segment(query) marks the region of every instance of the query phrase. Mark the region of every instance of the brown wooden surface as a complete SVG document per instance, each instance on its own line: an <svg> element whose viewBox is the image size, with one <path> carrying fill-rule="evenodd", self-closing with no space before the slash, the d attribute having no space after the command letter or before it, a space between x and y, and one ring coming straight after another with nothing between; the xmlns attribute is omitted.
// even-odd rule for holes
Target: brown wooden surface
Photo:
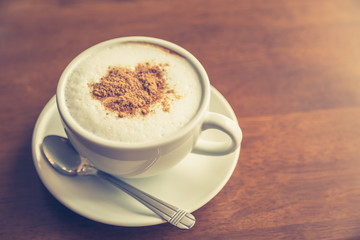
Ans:
<svg viewBox="0 0 360 240"><path fill-rule="evenodd" d="M191 0L169 1L162 0L122 1L9 1L2 0L0 4L0 223L0 239L230 239L360 239L360 1L241 1ZM227 99L233 107L244 135L240 159L233 175L221 192L207 204L194 213L197 219L195 227L188 231L178 230L166 224L155 226L134 228L110 226L89 220L67 209L46 190L35 171L31 153L31 140L34 124L41 110L55 92L57 81L62 71L72 58L91 45L112 38L129 35L141 35L158 37L177 43L192 52L202 63L208 72L211 82Z"/></svg>

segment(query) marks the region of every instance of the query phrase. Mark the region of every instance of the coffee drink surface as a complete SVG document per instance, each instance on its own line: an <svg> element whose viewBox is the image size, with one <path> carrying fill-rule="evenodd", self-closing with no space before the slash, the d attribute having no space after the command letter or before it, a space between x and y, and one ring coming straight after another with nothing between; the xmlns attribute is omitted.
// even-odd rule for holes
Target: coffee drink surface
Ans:
<svg viewBox="0 0 360 240"><path fill-rule="evenodd" d="M102 138L114 141L127 142L144 142L153 141L172 134L185 125L190 121L197 111L201 101L202 91L198 74L190 62L180 55L158 46L137 42L129 42L105 47L85 58L80 60L76 67L73 70L66 81L65 94L65 99L68 110L73 118L82 128L91 133ZM166 65L166 69L167 83L176 93L180 97L170 102L169 111L163 111L161 104L155 105L150 114L144 115L139 114L132 117L124 117L120 118L117 114L112 113L105 109L101 102L93 98L90 90L89 85L99 82L101 78L105 75L110 66L126 67L132 69L138 64L147 62Z"/></svg>

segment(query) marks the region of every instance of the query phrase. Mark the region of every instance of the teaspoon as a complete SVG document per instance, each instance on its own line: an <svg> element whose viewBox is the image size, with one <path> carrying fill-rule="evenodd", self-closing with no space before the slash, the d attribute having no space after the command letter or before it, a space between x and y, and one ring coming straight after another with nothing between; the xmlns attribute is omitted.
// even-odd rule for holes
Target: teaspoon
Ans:
<svg viewBox="0 0 360 240"><path fill-rule="evenodd" d="M62 174L70 176L81 176L94 175L106 180L122 190L134 198L147 207L163 219L175 226L181 229L190 229L195 223L195 217L191 214L181 209L163 201L148 194L109 174L97 169L92 165L83 157L79 155L67 139L59 136L51 135L44 138L42 145L42 151L46 159L54 169Z"/></svg>

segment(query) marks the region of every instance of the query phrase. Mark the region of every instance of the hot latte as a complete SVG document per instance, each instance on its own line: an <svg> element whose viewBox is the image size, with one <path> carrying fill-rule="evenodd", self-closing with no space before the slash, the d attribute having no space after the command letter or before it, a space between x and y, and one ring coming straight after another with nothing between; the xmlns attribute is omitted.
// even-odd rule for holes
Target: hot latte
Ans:
<svg viewBox="0 0 360 240"><path fill-rule="evenodd" d="M170 135L188 123L196 113L200 104L202 87L199 78L198 73L190 62L183 57L162 47L146 43L136 42L127 42L101 48L89 55L82 57L71 71L66 80L64 93L67 109L72 117L80 127L95 135L108 140L124 142L144 142L156 140L162 137Z"/></svg>

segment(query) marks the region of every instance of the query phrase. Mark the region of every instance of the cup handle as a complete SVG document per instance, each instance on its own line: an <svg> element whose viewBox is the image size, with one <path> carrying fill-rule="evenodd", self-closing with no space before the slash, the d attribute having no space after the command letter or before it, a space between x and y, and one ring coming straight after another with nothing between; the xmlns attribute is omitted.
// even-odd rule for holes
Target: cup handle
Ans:
<svg viewBox="0 0 360 240"><path fill-rule="evenodd" d="M233 152L240 146L242 139L242 132L237 122L221 114L216 113L212 112L208 112L206 118L202 125L201 130L204 131L210 129L216 129L221 131L225 133L230 137L231 141L221 142L212 141L200 139L197 141L192 151L193 153L211 155L223 155L228 154Z"/></svg>

